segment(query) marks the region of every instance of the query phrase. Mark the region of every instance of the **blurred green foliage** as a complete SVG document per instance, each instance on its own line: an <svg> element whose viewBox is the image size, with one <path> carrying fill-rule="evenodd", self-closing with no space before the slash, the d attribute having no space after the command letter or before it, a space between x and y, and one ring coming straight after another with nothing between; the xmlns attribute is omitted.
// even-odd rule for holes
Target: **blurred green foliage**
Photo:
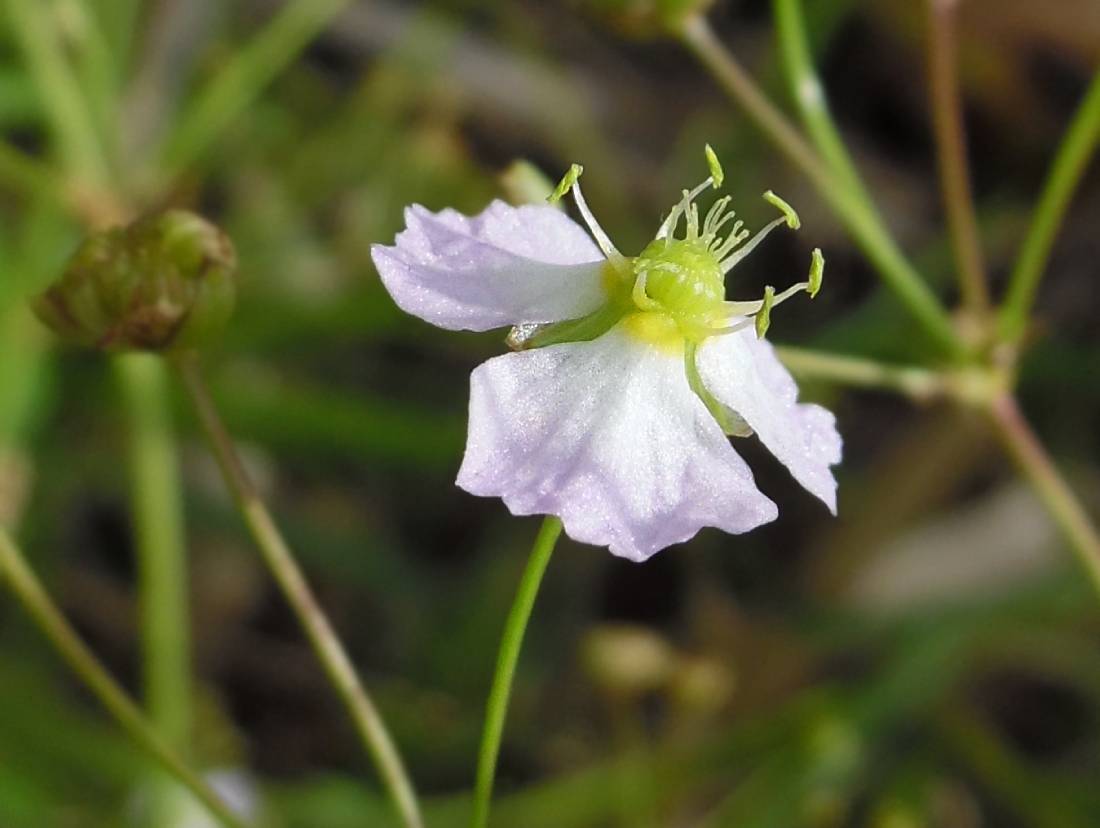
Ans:
<svg viewBox="0 0 1100 828"><path fill-rule="evenodd" d="M803 231L770 241L738 276L752 296L778 271L802 274L811 247L824 247L829 266L821 296L775 315L771 339L871 357L923 359L914 330L814 195L672 42L621 40L588 3L360 0L325 25L339 3L94 0L7 0L0 9L0 522L13 527L59 601L106 663L136 692L139 661L123 418L105 358L59 347L30 316L27 300L58 274L87 227L170 205L201 211L232 236L240 262L238 312L221 342L203 354L216 400L408 759L432 828L463 824L484 701L501 626L536 524L457 491L469 370L503 348L499 335L449 335L398 313L371 269L369 245L391 241L410 202L474 213L501 192L496 177L515 158L531 159L553 179L580 161L593 210L623 250L641 250L681 187L702 178L705 140L722 155L731 194L750 227L769 216L759 194L770 187L800 209ZM743 537L710 532L641 566L614 560L605 551L564 542L552 562L526 643L502 756L496 826L734 826L738 828L968 826L1071 828L1100 825L1100 612L1035 502L997 511L1018 484L982 429L962 413L811 384L803 392L831 405L847 443L836 522L749 443L745 451L762 487L782 505L779 522ZM186 483L199 709L194 756L202 767L244 766L257 780L264 826L327 828L395 824L329 687L250 547L180 395L177 405ZM1064 2L1038 27L1034 5L972 0L960 47L981 221L994 274L1006 268L1055 142L1100 53L1088 2ZM942 295L951 289L926 112L919 91L921 27L903 0L811 4L815 45L838 117L888 222ZM146 760L124 741L0 590L0 827L126 825ZM1100 350L1096 269L1100 190L1093 170L1068 221L1042 291L1037 343L1022 364L1022 401L1053 452L1093 505L1100 502ZM626 623L663 642L676 666L668 679L638 692L602 682L578 655L594 632ZM711 14L716 27L781 99L766 3L725 0ZM85 117L101 143L81 144L65 126ZM72 88L49 70L59 60L75 68Z"/></svg>

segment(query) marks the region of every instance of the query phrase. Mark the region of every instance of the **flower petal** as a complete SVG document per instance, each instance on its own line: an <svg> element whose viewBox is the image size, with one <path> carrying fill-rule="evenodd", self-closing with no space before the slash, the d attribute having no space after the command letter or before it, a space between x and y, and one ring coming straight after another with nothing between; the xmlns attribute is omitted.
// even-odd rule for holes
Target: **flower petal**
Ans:
<svg viewBox="0 0 1100 828"><path fill-rule="evenodd" d="M394 246L372 245L372 258L389 293L403 310L446 329L484 330L530 322L554 322L582 317L600 307L607 299L602 283L603 255L584 229L558 210L549 206L511 206L496 200L479 215L469 218L449 209L434 214L417 204L405 210L407 229L396 236Z"/></svg>
<svg viewBox="0 0 1100 828"><path fill-rule="evenodd" d="M635 339L622 324L593 341L554 345L495 358L475 369L471 381L469 437L457 485L476 495L502 497L513 514L555 514L562 518L567 533L577 541L609 546L612 553L640 561L669 545L691 538L702 526L715 526L732 533L744 532L777 517L776 505L757 490L750 472L699 398L689 389L682 355Z"/></svg>
<svg viewBox="0 0 1100 828"><path fill-rule="evenodd" d="M841 460L842 441L835 427L835 417L828 411L818 405L797 403L798 389L794 380L778 359L771 345L755 336L755 332L750 328L737 333L709 337L697 350L696 365L704 385L717 401L742 417L758 435L763 443L791 472L795 479L836 513L836 481L829 468Z"/></svg>

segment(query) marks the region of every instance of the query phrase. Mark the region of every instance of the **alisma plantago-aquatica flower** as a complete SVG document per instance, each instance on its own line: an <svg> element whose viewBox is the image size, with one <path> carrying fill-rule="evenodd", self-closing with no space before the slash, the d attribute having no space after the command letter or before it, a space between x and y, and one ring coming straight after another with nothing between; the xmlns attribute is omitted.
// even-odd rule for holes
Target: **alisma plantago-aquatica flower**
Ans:
<svg viewBox="0 0 1100 828"><path fill-rule="evenodd" d="M501 497L513 514L556 514L573 540L609 547L612 553L640 561L710 525L738 534L777 518L777 506L757 489L751 471L727 439L755 434L806 489L836 512L836 482L829 467L840 461L842 444L831 413L817 405L797 403L798 387L764 338L772 307L799 292L817 293L824 263L815 249L809 279L777 294L769 287L760 301L726 301L725 276L777 224L799 225L793 210L769 192L764 196L784 214L751 238L721 197L701 220L695 200L706 188L721 186L722 170L708 146L711 176L680 199L648 246L635 258L621 254L593 218L576 184L581 170L575 165L552 196L554 202L571 189L588 231L551 205L513 207L497 200L475 217L411 206L393 246L373 245L372 255L385 286L402 309L442 328L478 331L513 325L508 341L514 351L481 364L472 374L468 440L457 483L472 494Z"/></svg>

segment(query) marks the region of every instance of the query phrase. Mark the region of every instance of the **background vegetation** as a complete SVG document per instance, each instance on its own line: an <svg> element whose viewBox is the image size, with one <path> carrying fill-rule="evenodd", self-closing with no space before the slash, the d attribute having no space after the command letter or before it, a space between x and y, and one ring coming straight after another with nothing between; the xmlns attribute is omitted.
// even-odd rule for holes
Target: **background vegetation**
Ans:
<svg viewBox="0 0 1100 828"><path fill-rule="evenodd" d="M819 195L674 38L653 37L617 3L331 0L292 3L201 0L6 0L0 8L0 516L86 641L132 692L140 696L142 663L125 381L111 357L59 346L28 312L27 300L54 279L87 230L169 205L192 208L220 224L238 246L239 310L224 337L201 354L215 400L403 751L432 827L462 824L500 629L538 523L456 490L470 369L503 348L500 334L446 334L398 312L368 258L371 243L390 243L410 202L473 213L509 190L499 174L524 158L556 180L572 162L584 163L588 203L622 251L640 251L680 190L704 178L703 143L713 144L727 169L727 191L750 227L772 218L759 193L772 188L801 212L803 230L774 236L734 274L739 299L801 278L814 246L829 263L819 297L787 303L773 315L771 341L892 362L937 366L938 356ZM1088 578L980 415L952 403L807 379L802 394L835 410L846 445L836 520L751 441L738 442L781 519L744 537L710 531L639 566L564 540L551 563L523 653L501 760L495 826L805 826L1083 828L1100 823L1100 614ZM194 678L187 738L196 767L232 770L256 792L260 825L320 828L397 824L341 707L242 528L178 383L171 392L185 503ZM1000 297L1050 162L1100 59L1100 16L1091 0L967 0L960 5L958 52L973 184L992 293ZM928 104L925 4L904 0L813 0L807 30L837 122L886 224L949 307L957 301ZM0 589L0 827L111 827L139 821L149 761L104 714L6 592ZM1100 177L1087 170L1047 268L1018 374L1020 406L1087 507L1100 504ZM714 29L774 100L789 109L769 3L725 0L709 14Z"/></svg>

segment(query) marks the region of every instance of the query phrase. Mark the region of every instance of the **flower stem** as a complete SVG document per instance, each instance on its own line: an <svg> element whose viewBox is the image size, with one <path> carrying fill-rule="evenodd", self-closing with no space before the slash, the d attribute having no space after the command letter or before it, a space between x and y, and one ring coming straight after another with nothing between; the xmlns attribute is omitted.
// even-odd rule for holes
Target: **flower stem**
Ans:
<svg viewBox="0 0 1100 828"><path fill-rule="evenodd" d="M166 740L150 725L136 705L117 684L81 640L49 597L27 564L21 552L4 529L0 527L0 577L10 588L36 624L69 665L134 741L145 750L181 783L189 789L226 828L247 828L244 824L186 763Z"/></svg>
<svg viewBox="0 0 1100 828"><path fill-rule="evenodd" d="M366 748L406 828L421 828L422 820L416 795L398 752L376 708L359 679L339 639L307 583L290 550L252 484L215 407L200 373L195 352L176 355L176 362L207 437L242 516L270 571L296 615L328 677L343 701Z"/></svg>
<svg viewBox="0 0 1100 828"><path fill-rule="evenodd" d="M930 94L944 204L959 283L961 299L965 308L979 318L985 318L990 309L990 301L969 175L958 81L956 25L957 0L928 0L930 12L929 47Z"/></svg>
<svg viewBox="0 0 1100 828"><path fill-rule="evenodd" d="M949 392L949 385L944 375L930 370L915 367L890 365L867 359L829 354L806 349L783 346L776 346L777 355L785 366L798 378L821 379L849 386L894 390L920 402Z"/></svg>
<svg viewBox="0 0 1100 828"><path fill-rule="evenodd" d="M50 5L36 0L6 0L7 15L38 87L44 107L55 131L59 153L68 171L83 177L85 183L104 186L111 176L105 151L86 97L75 72L66 55L61 33L54 21L55 11Z"/></svg>
<svg viewBox="0 0 1100 828"><path fill-rule="evenodd" d="M1006 299L1001 309L999 321L1002 338L1017 343L1025 333L1038 284L1049 257L1056 234L1066 213L1075 190L1100 138L1100 71L1098 71L1065 136L1053 163L1041 196L1033 213L1030 225L1010 280Z"/></svg>
<svg viewBox="0 0 1100 828"><path fill-rule="evenodd" d="M1057 469L1042 445L1019 410L1016 400L1007 392L990 401L988 413L998 434L1016 465L1038 494L1072 550L1077 556L1100 598L1100 537L1081 504Z"/></svg>
<svg viewBox="0 0 1100 828"><path fill-rule="evenodd" d="M167 396L167 376L160 357L136 353L117 357L115 367L128 412L132 491L140 580L140 599L145 705L150 719L166 741L182 755L187 756L192 724L191 706L192 692L186 553L180 474ZM174 825L181 804L172 784L160 779L154 784L156 825Z"/></svg>
<svg viewBox="0 0 1100 828"><path fill-rule="evenodd" d="M831 207L878 270L886 283L940 349L953 357L961 357L965 351L948 315L935 295L897 247L864 192L850 163L840 163L846 156L839 138L829 139L835 133L808 56L799 54L786 55L789 73L805 120L816 125L812 133L825 150L825 162L766 97L716 36L703 14L688 16L678 32L680 38L736 104L742 107L791 162L807 176L819 194ZM816 96L798 94L798 90L811 87L819 91ZM796 45L805 39L790 38ZM801 23L800 13L794 22Z"/></svg>
<svg viewBox="0 0 1100 828"><path fill-rule="evenodd" d="M498 655L495 673L487 704L486 718L480 747L470 828L487 828L495 771L517 663L526 629L545 570L562 529L561 520L553 516L546 516L534 544L520 583L515 600L507 618Z"/></svg>

